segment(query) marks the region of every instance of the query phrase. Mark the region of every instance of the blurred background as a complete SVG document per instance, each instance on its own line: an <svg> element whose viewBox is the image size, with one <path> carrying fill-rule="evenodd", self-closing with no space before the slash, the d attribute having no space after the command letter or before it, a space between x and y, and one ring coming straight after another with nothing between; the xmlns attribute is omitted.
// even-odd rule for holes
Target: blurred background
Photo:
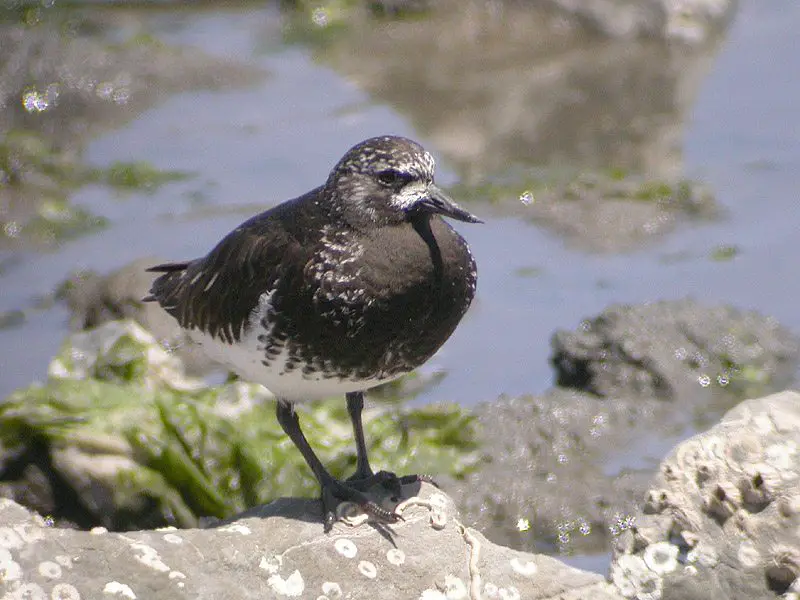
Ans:
<svg viewBox="0 0 800 600"><path fill-rule="evenodd" d="M673 444L710 424L742 397L792 385L797 374L797 246L800 221L799 53L800 5L794 0L628 0L447 0L200 2L139 1L11 2L0 12L0 397L20 410L33 404L27 385L48 380L48 365L72 331L132 316L179 352L194 375L216 371L173 337L169 321L138 304L148 281L143 269L155 260L196 258L247 217L321 184L342 153L364 138L389 133L415 138L437 157L437 181L487 223L456 226L471 245L479 267L478 296L466 319L445 346L415 378L383 393L409 399L405 411L450 402L475 417L481 456L451 482L466 518L496 540L529 549L573 555L574 563L603 571L609 538L625 527L648 476ZM31 476L30 438L55 443L14 411L15 435L2 438L1 491L55 515L62 507L33 499L36 480L53 495L52 465ZM106 506L94 497L80 517L64 511L65 522L91 527L90 506ZM574 505L562 498L559 485L575 490ZM118 527L152 526L163 521L145 519Z"/></svg>

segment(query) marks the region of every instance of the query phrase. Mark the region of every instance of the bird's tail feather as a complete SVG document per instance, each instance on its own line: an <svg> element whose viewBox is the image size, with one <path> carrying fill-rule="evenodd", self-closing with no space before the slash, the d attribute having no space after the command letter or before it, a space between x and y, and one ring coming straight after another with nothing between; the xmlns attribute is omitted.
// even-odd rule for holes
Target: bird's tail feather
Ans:
<svg viewBox="0 0 800 600"><path fill-rule="evenodd" d="M184 262L179 262L165 263L150 267L145 271L152 272L157 272L166 273L180 271L185 270L190 264L189 260Z"/></svg>
<svg viewBox="0 0 800 600"><path fill-rule="evenodd" d="M163 273L167 274L176 273L186 270L190 264L190 260L183 262L178 262L164 263L150 267L145 270L148 272ZM159 293L159 281L169 276L160 276L154 283L153 287L150 291L151 293L143 298L142 299L143 302L152 302L159 301L159 297L154 294Z"/></svg>

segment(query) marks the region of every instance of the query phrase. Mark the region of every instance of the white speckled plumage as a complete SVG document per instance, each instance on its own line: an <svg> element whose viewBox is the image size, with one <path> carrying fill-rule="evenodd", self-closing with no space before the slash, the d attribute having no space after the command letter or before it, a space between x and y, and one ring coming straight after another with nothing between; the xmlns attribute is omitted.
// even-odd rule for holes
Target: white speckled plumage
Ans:
<svg viewBox="0 0 800 600"><path fill-rule="evenodd" d="M265 343L259 339L265 335L269 336L271 332L262 328L261 324L270 312L270 294L265 294L260 298L258 307L254 310L244 334L238 343L231 345L220 339L196 329L189 330L188 334L192 341L199 345L208 357L226 366L246 380L261 384L277 397L292 403L311 401L370 388L397 379L403 373L397 373L383 378L377 377L368 379L348 378L341 378L319 370L309 373L300 368L287 370L289 359L289 353L285 345L279 354L270 356L270 368L265 368L263 361L265 354Z"/></svg>
<svg viewBox="0 0 800 600"><path fill-rule="evenodd" d="M248 380L262 384L278 397L276 419L298 448L320 483L327 528L336 517L336 503L350 500L386 522L398 517L373 503L362 493L375 483L398 487L405 478L370 470L361 418L363 391L395 379L425 363L450 336L474 298L477 274L475 263L466 243L442 217L473 223L480 221L453 201L434 182L434 159L419 144L404 138L385 136L364 141L350 149L332 170L325 184L248 220L222 239L206 256L191 261L161 264L150 269L162 274L154 282L148 300L159 302L203 349L206 354ZM302 432L292 404L345 393L356 440L357 464L354 479L338 481L322 466Z"/></svg>

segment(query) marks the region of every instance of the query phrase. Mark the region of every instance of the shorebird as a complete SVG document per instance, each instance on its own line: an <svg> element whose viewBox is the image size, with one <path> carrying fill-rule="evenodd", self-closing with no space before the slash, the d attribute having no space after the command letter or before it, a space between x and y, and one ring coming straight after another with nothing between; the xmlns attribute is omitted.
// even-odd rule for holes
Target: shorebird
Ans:
<svg viewBox="0 0 800 600"><path fill-rule="evenodd" d="M386 471L373 472L368 459L361 418L365 391L409 373L427 361L449 338L471 304L476 289L477 267L466 242L442 217L475 224L482 221L458 205L434 184L434 158L417 143L403 137L385 136L365 140L349 150L333 168L324 185L255 216L232 231L201 259L157 265L148 270L159 273L146 300L158 302L206 353L245 379L265 385L277 398L277 420L303 456L320 484L326 531L333 525L337 505L344 500L357 503L367 513L388 523L400 517L371 501L365 492L380 482L391 489L422 476L399 477ZM357 462L355 474L347 480L336 479L320 462L301 430L295 403L345 394L356 442Z"/></svg>

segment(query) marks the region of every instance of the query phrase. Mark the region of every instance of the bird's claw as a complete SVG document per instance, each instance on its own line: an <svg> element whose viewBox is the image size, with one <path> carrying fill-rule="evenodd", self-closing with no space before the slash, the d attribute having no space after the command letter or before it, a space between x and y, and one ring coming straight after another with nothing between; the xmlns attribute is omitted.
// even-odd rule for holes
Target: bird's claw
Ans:
<svg viewBox="0 0 800 600"><path fill-rule="evenodd" d="M339 519L337 509L341 503L348 502L355 504L366 515L384 523L391 524L404 520L401 514L395 510L387 510L368 497L366 493L378 485L391 493L390 500L396 504L401 501L403 494L403 486L420 482L436 484L429 475L408 475L400 477L393 473L386 471L380 471L365 477L354 476L345 481L332 480L323 484L321 497L325 518L325 532L330 531L334 523Z"/></svg>
<svg viewBox="0 0 800 600"><path fill-rule="evenodd" d="M369 501L365 504L360 505L360 507L364 512L381 521L388 523L395 523L403 519L398 513L389 511L379 506L373 501Z"/></svg>
<svg viewBox="0 0 800 600"><path fill-rule="evenodd" d="M438 489L442 489L430 474L417 474L415 475L410 475L400 478L401 484L405 485L411 483L421 482L428 483L434 486ZM406 480L407 478L413 478L407 481Z"/></svg>

